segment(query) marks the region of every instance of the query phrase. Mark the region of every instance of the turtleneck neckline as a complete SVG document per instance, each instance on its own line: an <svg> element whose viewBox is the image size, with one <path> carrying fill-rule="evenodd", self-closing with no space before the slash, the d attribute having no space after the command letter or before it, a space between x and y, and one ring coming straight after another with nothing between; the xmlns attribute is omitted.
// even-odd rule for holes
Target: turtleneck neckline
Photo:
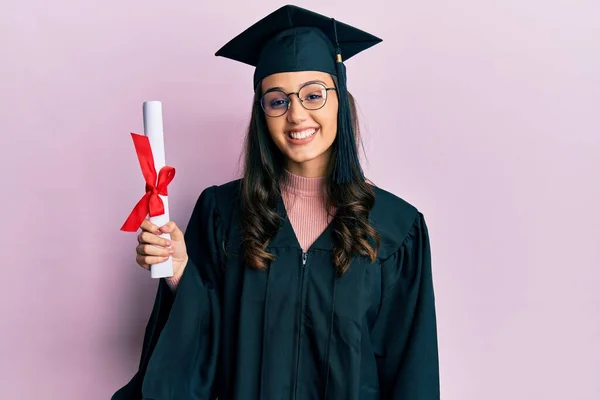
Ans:
<svg viewBox="0 0 600 400"><path fill-rule="evenodd" d="M325 192L324 191L325 176L312 178L300 176L292 173L284 169L281 185L283 190L302 196L311 197L323 197Z"/></svg>

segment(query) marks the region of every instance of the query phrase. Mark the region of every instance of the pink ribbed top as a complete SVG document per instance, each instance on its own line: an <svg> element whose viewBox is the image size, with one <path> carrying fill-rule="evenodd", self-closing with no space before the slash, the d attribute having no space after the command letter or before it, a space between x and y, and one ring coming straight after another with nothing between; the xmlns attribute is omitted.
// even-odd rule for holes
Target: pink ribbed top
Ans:
<svg viewBox="0 0 600 400"><path fill-rule="evenodd" d="M286 170L283 177L280 185L284 204L289 218L299 243L304 251L307 251L314 242L326 228L332 219L332 215L328 214L326 207L325 186L324 188L325 177L309 178L293 174ZM180 276L173 276L165 280L174 292L179 282Z"/></svg>
<svg viewBox="0 0 600 400"><path fill-rule="evenodd" d="M280 185L283 199L288 216L297 238L303 250L306 251L326 228L331 220L331 218L326 209L326 199L325 194L324 177L310 178L294 175L286 170Z"/></svg>

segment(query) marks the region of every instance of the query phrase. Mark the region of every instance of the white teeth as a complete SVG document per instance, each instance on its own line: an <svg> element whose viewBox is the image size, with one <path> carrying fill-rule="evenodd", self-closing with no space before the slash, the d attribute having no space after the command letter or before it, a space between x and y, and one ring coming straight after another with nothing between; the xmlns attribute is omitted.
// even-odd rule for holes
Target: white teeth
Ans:
<svg viewBox="0 0 600 400"><path fill-rule="evenodd" d="M294 139L304 139L309 137L313 135L316 131L316 129L312 128L314 129L307 129L302 131L296 132L292 132L288 133L289 136Z"/></svg>

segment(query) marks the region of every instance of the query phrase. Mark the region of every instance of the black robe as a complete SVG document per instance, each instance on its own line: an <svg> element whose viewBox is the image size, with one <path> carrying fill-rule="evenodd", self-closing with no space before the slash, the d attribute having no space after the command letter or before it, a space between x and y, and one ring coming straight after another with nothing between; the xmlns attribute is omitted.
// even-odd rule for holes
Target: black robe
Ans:
<svg viewBox="0 0 600 400"><path fill-rule="evenodd" d="M432 400L440 398L435 305L428 233L423 215L414 207L391 193L375 187L376 201L369 220L381 236L381 247L375 264L363 256L355 258L349 270L338 278L332 264L331 224L304 254L288 219L283 201L279 199L278 210L284 218L278 233L267 249L277 256L266 272L244 267L240 254L238 181L204 189L195 206L184 236L190 259L175 294L161 278L152 312L145 333L139 369L128 384L115 393L112 399L183 400L209 399L232 400L299 400L318 399L341 400L391 399L398 400Z"/></svg>

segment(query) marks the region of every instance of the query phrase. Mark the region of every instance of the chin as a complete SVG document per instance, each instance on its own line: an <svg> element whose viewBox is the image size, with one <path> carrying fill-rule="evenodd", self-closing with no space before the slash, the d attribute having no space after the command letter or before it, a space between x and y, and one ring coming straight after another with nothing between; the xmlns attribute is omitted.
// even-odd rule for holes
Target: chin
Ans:
<svg viewBox="0 0 600 400"><path fill-rule="evenodd" d="M284 153L289 162L296 164L308 164L317 163L321 164L321 159L326 164L325 160L330 154L329 148L328 148L318 150L297 152L292 151L288 151Z"/></svg>
<svg viewBox="0 0 600 400"><path fill-rule="evenodd" d="M286 154L286 158L291 162L297 164L301 164L308 163L315 160L319 158L319 155L311 157L312 156L297 156Z"/></svg>

